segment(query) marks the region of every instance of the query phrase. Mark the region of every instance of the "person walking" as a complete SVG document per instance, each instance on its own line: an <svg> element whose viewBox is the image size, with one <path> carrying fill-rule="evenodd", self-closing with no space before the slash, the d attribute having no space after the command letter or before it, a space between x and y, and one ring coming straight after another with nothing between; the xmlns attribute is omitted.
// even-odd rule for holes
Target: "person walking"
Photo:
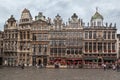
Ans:
<svg viewBox="0 0 120 80"><path fill-rule="evenodd" d="M22 63L21 68L24 69L25 65L24 67L24 63Z"/></svg>
<svg viewBox="0 0 120 80"><path fill-rule="evenodd" d="M119 64L117 62L116 67L117 72L119 72Z"/></svg>
<svg viewBox="0 0 120 80"><path fill-rule="evenodd" d="M36 63L36 68L40 69L39 68L39 65L37 64Z"/></svg>
<svg viewBox="0 0 120 80"><path fill-rule="evenodd" d="M112 69L115 70L116 68L115 64L113 62L112 67Z"/></svg>
<svg viewBox="0 0 120 80"><path fill-rule="evenodd" d="M106 68L106 64L104 63L102 65L105 72Z"/></svg>

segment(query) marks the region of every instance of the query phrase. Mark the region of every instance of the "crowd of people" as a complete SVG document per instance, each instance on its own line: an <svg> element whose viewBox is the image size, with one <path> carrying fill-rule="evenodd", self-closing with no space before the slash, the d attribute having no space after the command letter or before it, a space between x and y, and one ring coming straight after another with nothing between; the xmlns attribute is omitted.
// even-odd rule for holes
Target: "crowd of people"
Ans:
<svg viewBox="0 0 120 80"><path fill-rule="evenodd" d="M120 64L118 63L109 64L107 63L103 63L102 66L104 70L104 71L108 69L110 69L120 71Z"/></svg>
<svg viewBox="0 0 120 80"><path fill-rule="evenodd" d="M100 65L96 66L98 67L95 67L95 64L88 64L90 65L82 64L66 64L67 67L65 68L97 68L99 67L98 66L100 67L98 68L104 68L102 69L105 71L109 69L115 70L119 72L120 70L120 62L111 63L105 62ZM53 64L54 68L60 68L61 64L58 62L56 62ZM45 68L46 66L41 63L42 64L36 64L36 68ZM25 67L24 63L23 62L19 65L21 68L22 69L26 68ZM86 66L87 66L88 67L86 67Z"/></svg>

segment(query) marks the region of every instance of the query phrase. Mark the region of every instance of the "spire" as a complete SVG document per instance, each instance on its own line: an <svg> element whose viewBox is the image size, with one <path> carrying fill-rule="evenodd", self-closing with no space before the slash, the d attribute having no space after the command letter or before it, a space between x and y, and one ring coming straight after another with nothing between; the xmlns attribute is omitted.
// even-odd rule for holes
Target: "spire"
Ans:
<svg viewBox="0 0 120 80"><path fill-rule="evenodd" d="M103 17L98 11L98 7L96 7L96 12L95 13L91 18L91 25L94 26L103 26L103 22L104 18Z"/></svg>
<svg viewBox="0 0 120 80"><path fill-rule="evenodd" d="M11 18L13 18L13 15L11 15Z"/></svg>
<svg viewBox="0 0 120 80"><path fill-rule="evenodd" d="M57 13L57 16L56 14L55 19L57 19L62 20L60 15Z"/></svg>
<svg viewBox="0 0 120 80"><path fill-rule="evenodd" d="M60 18L61 17L57 12L56 18Z"/></svg>
<svg viewBox="0 0 120 80"><path fill-rule="evenodd" d="M96 12L98 12L98 7L96 7Z"/></svg>
<svg viewBox="0 0 120 80"><path fill-rule="evenodd" d="M12 22L16 21L13 15L11 15L11 17L6 21L11 22Z"/></svg>
<svg viewBox="0 0 120 80"><path fill-rule="evenodd" d="M71 17L72 18L78 18L78 17L75 12Z"/></svg>

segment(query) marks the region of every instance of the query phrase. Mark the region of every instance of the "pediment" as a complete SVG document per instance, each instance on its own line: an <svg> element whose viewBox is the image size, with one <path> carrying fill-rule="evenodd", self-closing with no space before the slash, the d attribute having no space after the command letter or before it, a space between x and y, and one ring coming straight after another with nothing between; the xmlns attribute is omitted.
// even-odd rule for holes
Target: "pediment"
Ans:
<svg viewBox="0 0 120 80"><path fill-rule="evenodd" d="M37 25L35 24L40 25L47 24L47 22L40 19L35 21L34 22L33 20L32 25Z"/></svg>

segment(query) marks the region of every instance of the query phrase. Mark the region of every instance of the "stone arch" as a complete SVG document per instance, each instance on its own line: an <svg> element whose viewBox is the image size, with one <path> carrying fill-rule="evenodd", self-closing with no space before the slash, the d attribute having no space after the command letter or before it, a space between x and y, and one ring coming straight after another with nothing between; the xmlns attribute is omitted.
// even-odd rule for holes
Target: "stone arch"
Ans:
<svg viewBox="0 0 120 80"><path fill-rule="evenodd" d="M103 61L104 62L102 57L98 57L98 61L97 59L98 65L102 65Z"/></svg>

